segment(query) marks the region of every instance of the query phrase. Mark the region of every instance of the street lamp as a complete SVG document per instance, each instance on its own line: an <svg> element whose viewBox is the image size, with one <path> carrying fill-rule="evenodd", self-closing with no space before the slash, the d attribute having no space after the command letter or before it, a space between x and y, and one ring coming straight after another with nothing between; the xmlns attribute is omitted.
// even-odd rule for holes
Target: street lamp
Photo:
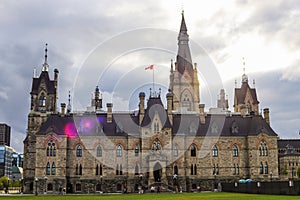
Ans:
<svg viewBox="0 0 300 200"><path fill-rule="evenodd" d="M46 176L44 177L45 183L45 190L44 194L47 194L47 181L48 177Z"/></svg>
<svg viewBox="0 0 300 200"><path fill-rule="evenodd" d="M217 188L217 184L216 180L217 174L215 172L214 177L214 187L215 191Z"/></svg>
<svg viewBox="0 0 300 200"><path fill-rule="evenodd" d="M37 196L38 195L37 186L39 180L36 176L35 181L35 187L36 185L35 190L36 188L35 192L35 196Z"/></svg>

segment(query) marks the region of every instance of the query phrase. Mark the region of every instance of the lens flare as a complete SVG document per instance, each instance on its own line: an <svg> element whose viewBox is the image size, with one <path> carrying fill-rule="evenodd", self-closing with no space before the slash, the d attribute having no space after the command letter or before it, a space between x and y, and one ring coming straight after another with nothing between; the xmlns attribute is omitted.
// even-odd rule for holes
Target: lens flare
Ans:
<svg viewBox="0 0 300 200"><path fill-rule="evenodd" d="M64 129L64 131L67 136L68 137L72 139L77 138L78 136L77 130L75 124L73 123L70 123L66 124L66 125Z"/></svg>

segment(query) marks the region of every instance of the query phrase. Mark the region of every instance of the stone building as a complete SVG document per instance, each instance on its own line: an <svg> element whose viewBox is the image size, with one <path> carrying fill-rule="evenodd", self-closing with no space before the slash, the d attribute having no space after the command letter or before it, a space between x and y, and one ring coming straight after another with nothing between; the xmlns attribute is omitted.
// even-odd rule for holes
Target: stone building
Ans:
<svg viewBox="0 0 300 200"><path fill-rule="evenodd" d="M90 106L94 109L84 112L71 113L70 100L66 111L66 104L62 103L60 112L56 110L58 82L58 70L54 69L54 79L50 80L46 49L45 62L39 77L33 77L30 111L28 115L28 123L27 136L24 142L24 193L39 192L57 193L62 187L69 193L112 192L136 192L141 187L145 188L160 185L163 190L174 190L193 191L199 186L206 190L212 189L219 181L235 181L240 179L269 180L271 172L273 178L279 179L277 135L270 126L269 110L265 108L263 117L259 112L259 103L255 88L249 87L247 75L243 75L241 87L235 89L234 112L228 111L228 101L225 97L225 91L221 90L218 108L212 112L205 112L205 105L200 103L199 83L196 64L192 64L192 58L188 44L189 39L183 13L178 40L178 54L175 63L171 65L169 92L164 97L159 93L154 92L147 96L143 91L139 95L139 107L137 111L119 112L113 110L113 104L109 103L103 108L100 90L97 86ZM162 102L162 97L166 99L166 106Z"/></svg>

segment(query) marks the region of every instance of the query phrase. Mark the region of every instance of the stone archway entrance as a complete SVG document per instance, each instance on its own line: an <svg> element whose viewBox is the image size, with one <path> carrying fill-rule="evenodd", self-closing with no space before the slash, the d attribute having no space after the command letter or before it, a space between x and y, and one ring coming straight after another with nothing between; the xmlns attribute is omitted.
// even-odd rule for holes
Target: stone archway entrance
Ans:
<svg viewBox="0 0 300 200"><path fill-rule="evenodd" d="M154 166L153 171L154 180L155 182L159 182L161 181L162 171L162 167L158 161Z"/></svg>

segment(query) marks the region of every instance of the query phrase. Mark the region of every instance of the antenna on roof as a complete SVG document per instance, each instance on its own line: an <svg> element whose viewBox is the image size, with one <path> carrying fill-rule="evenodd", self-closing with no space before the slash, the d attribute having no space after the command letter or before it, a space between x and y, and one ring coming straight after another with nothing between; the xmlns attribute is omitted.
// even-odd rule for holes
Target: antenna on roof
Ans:
<svg viewBox="0 0 300 200"><path fill-rule="evenodd" d="M71 111L71 98L70 91L69 89L68 102L67 109L67 113L70 113Z"/></svg>

